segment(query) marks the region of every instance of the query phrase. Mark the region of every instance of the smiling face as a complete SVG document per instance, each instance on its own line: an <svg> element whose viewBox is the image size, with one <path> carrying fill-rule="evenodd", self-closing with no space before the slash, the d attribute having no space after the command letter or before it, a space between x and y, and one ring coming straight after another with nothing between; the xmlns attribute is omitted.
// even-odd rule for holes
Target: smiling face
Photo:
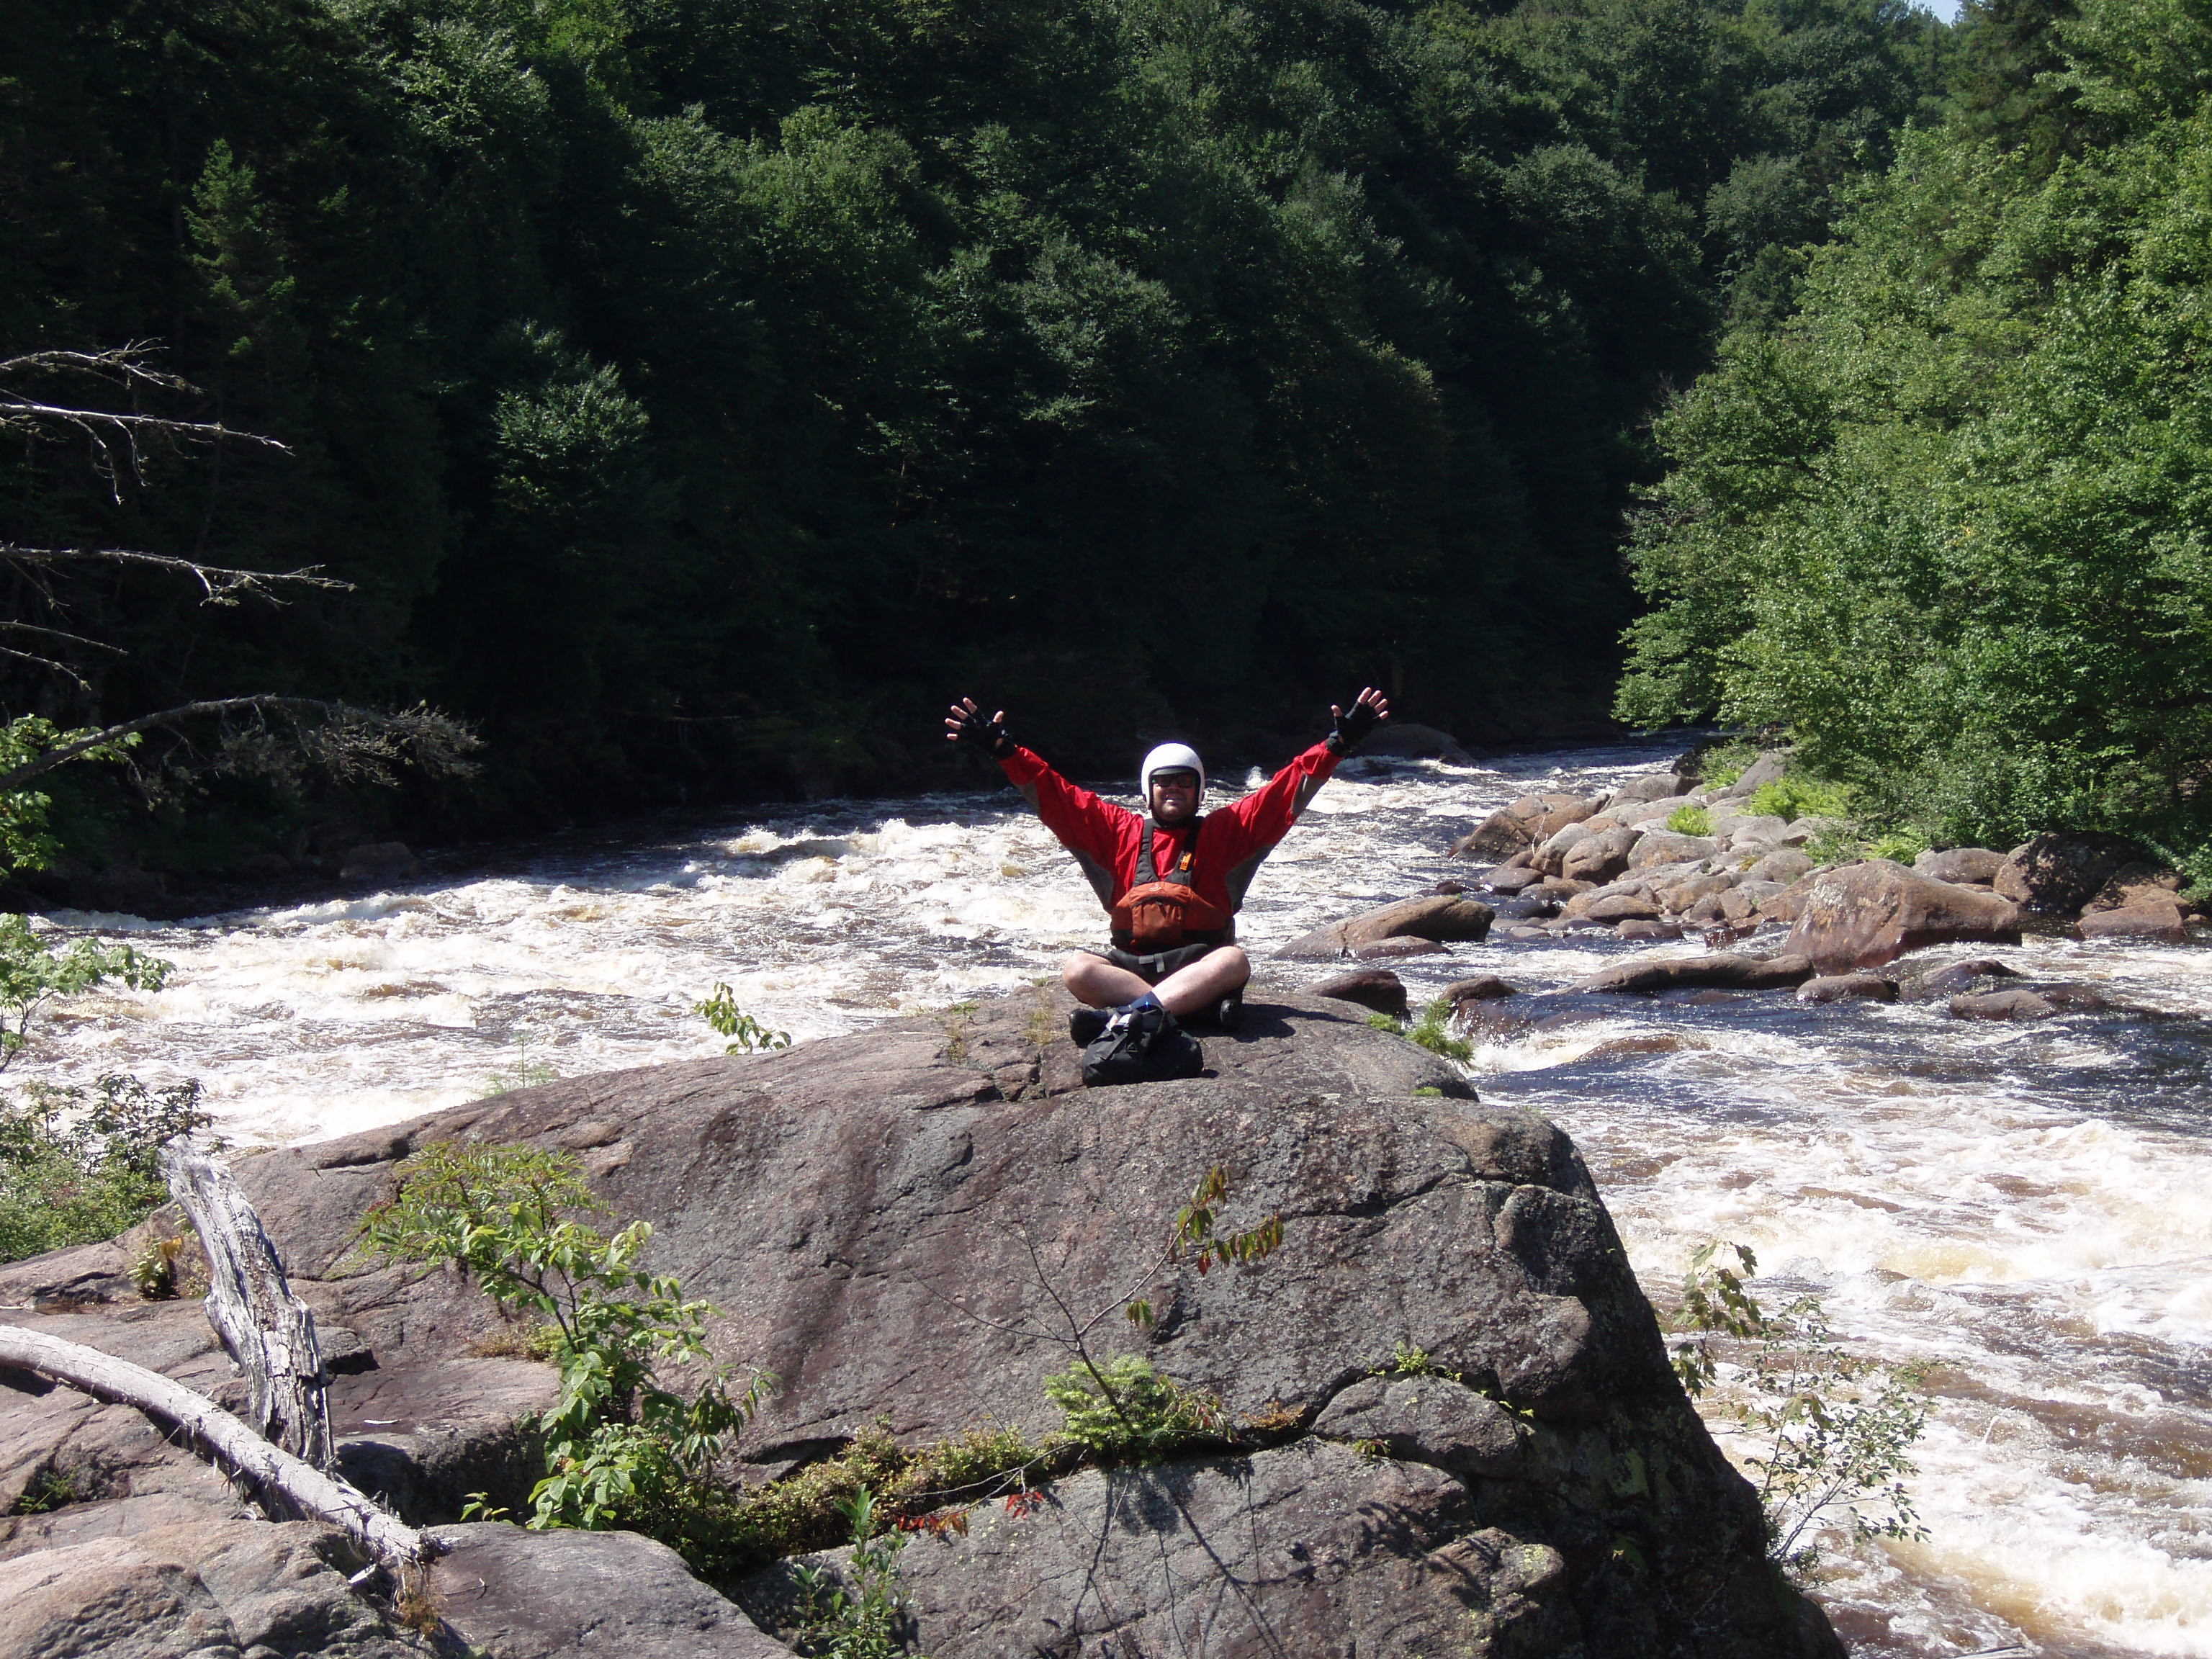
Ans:
<svg viewBox="0 0 2212 1659"><path fill-rule="evenodd" d="M1160 769L1152 774L1148 804L1156 822L1164 827L1173 827L1188 821L1196 812L1200 793L1198 773L1186 769Z"/></svg>

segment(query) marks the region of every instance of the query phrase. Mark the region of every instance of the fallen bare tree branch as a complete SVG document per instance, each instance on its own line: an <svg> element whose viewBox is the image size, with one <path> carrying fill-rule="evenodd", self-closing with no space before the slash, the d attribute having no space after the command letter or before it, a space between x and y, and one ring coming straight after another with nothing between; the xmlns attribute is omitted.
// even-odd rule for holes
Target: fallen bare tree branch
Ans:
<svg viewBox="0 0 2212 1659"><path fill-rule="evenodd" d="M280 605L285 602L270 589L280 584L345 592L354 591L355 584L322 574L320 566L304 567L288 571L262 571L214 566L185 558L133 550L106 548L36 548L0 541L0 562L21 568L92 562L139 565L188 574L201 584L210 604L236 604L238 596L247 595Z"/></svg>
<svg viewBox="0 0 2212 1659"><path fill-rule="evenodd" d="M0 1325L0 1364L25 1369L69 1385L104 1401L133 1407L185 1432L194 1449L251 1490L260 1506L273 1518L319 1520L341 1528L368 1555L397 1575L420 1567L437 1550L434 1542L384 1511L367 1494L259 1437L250 1425L197 1392L143 1366L92 1348L16 1326Z"/></svg>

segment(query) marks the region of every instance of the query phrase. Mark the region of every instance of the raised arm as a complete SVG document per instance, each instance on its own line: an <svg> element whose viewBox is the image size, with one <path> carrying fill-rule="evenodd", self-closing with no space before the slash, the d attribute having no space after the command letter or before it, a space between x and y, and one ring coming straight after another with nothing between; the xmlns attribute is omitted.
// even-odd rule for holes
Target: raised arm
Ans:
<svg viewBox="0 0 2212 1659"><path fill-rule="evenodd" d="M947 740L966 744L992 756L1053 835L1076 857L1086 878L1105 903L1112 903L1115 884L1112 874L1121 839L1135 836L1138 817L1067 780L1036 753L1013 742L1006 731L1003 709L986 720L974 699L964 697L951 706L945 722Z"/></svg>

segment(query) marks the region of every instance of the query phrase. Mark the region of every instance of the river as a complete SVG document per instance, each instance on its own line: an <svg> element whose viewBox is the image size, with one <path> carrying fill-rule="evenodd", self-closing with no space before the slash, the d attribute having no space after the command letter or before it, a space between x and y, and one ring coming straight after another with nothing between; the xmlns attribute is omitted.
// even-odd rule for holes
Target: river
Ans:
<svg viewBox="0 0 2212 1659"><path fill-rule="evenodd" d="M1832 1544L1815 1586L1856 1653L1952 1656L2016 1644L2039 1656L2212 1655L2212 951L2036 939L1999 954L2027 971L2061 974L2172 1018L2075 1015L2022 1028L1948 1021L1940 1004L1808 1007L1773 994L1682 1005L1621 999L1617 1015L1480 1047L1474 1067L1481 1094L1540 1109L1570 1130L1597 1177L1645 1284L1665 1294L1700 1243L1723 1238L1756 1249L1769 1302L1815 1291L1852 1350L1891 1363L1926 1363L1936 1406L1913 1485L1926 1541ZM1066 857L1005 790L759 811L720 824L662 824L440 864L402 890L168 923L62 912L54 923L128 940L176 964L160 994L94 995L56 1012L27 1073L83 1081L111 1071L200 1079L225 1134L239 1143L319 1139L473 1098L494 1086L720 1052L690 1006L723 981L749 1012L801 1042L1028 981L1097 931L1092 899ZM1443 849L1488 811L1531 787L1595 788L1664 760L1664 750L1625 747L1523 757L1473 767L1358 761L1326 789L1255 883L1243 925L1265 981L1310 982L1331 969L1265 961L1270 944L1456 873ZM1480 971L1540 991L1649 948L1578 938L1562 945L1482 945L1395 965L1417 995Z"/></svg>

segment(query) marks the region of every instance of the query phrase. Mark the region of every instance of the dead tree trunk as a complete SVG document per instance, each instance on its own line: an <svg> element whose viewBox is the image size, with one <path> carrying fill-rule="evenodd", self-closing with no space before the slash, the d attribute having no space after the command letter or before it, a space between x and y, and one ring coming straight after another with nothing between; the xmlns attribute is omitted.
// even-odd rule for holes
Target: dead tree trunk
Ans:
<svg viewBox="0 0 2212 1659"><path fill-rule="evenodd" d="M322 1472L331 1468L332 1454L324 1371L312 1313L290 1291L279 1258L251 1205L227 1169L180 1135L162 1147L161 1167L173 1194L186 1212L200 1237L209 1261L210 1284L204 1303L210 1322L249 1382L250 1419L264 1437Z"/></svg>
<svg viewBox="0 0 2212 1659"><path fill-rule="evenodd" d="M434 1548L424 1536L383 1511L366 1495L264 1439L250 1425L199 1394L160 1374L103 1352L19 1327L0 1324L0 1364L27 1369L67 1384L105 1401L131 1406L184 1430L196 1448L248 1490L272 1517L320 1520L344 1530L369 1557L398 1575L424 1562Z"/></svg>

